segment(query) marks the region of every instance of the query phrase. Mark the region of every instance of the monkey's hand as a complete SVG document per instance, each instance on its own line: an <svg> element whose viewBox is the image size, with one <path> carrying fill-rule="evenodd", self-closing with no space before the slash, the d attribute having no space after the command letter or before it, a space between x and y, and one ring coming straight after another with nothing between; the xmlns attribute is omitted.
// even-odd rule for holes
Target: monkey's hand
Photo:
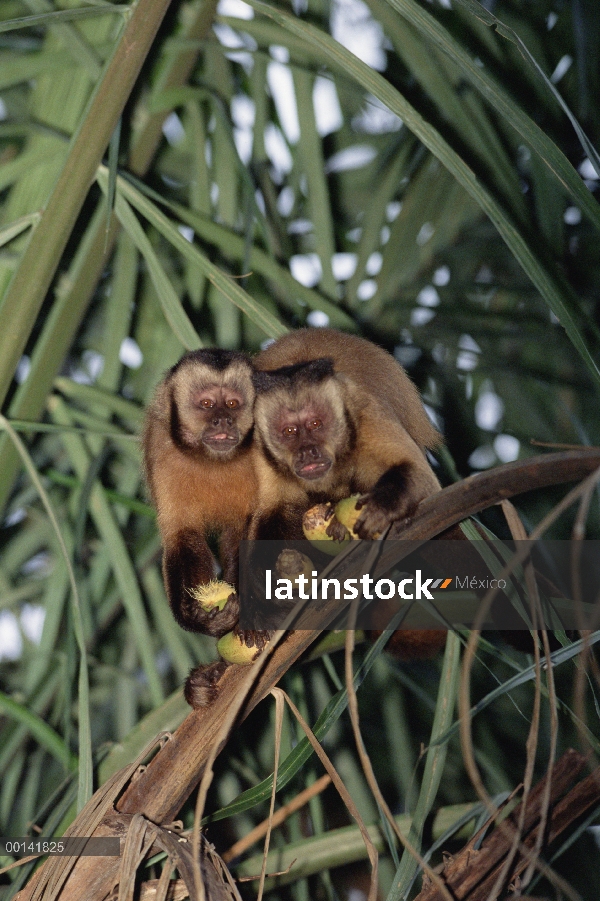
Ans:
<svg viewBox="0 0 600 901"><path fill-rule="evenodd" d="M412 515L420 501L431 494L431 480L410 463L403 463L392 467L380 478L371 491L361 497L355 506L362 511L353 529L362 538L375 538L380 534L393 522L405 519Z"/></svg>
<svg viewBox="0 0 600 901"><path fill-rule="evenodd" d="M351 538L351 534L349 530L336 516L332 516L330 519L326 529L326 534L335 541L345 541Z"/></svg>
<svg viewBox="0 0 600 901"><path fill-rule="evenodd" d="M227 632L232 631L238 623L240 611L240 604L238 594L234 591L229 595L225 605L221 610L214 608L209 612L211 630L209 634L219 637Z"/></svg>
<svg viewBox="0 0 600 901"><path fill-rule="evenodd" d="M210 664L202 664L191 670L184 687L184 698L192 708L197 709L210 706L215 700L218 694L218 688L217 684L229 664L223 659Z"/></svg>
<svg viewBox="0 0 600 901"><path fill-rule="evenodd" d="M256 648L259 652L263 650L271 638L273 633L272 630L243 630L236 626L234 633L239 639L242 642L250 648Z"/></svg>
<svg viewBox="0 0 600 901"><path fill-rule="evenodd" d="M178 622L185 628L190 631L198 632L218 638L234 629L238 622L240 608L238 594L234 591L230 592L224 604L215 604L209 607L204 606L198 599L198 587L194 592L182 590L178 607L172 602L172 608Z"/></svg>

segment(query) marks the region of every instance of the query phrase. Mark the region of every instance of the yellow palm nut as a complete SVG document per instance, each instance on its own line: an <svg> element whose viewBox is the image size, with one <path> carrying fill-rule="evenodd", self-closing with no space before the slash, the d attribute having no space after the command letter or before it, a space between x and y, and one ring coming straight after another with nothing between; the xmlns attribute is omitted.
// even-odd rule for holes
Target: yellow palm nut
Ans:
<svg viewBox="0 0 600 901"><path fill-rule="evenodd" d="M358 535L354 532L354 527L361 513L362 508L357 510L357 503L361 495L356 494L341 500L335 505L335 516L348 530L351 534L351 538L358 538Z"/></svg>
<svg viewBox="0 0 600 901"><path fill-rule="evenodd" d="M226 582L217 580L213 580L207 583L202 584L191 590L191 595L200 605L206 612L216 607L220 611L223 609L230 595L235 592L235 588Z"/></svg>
<svg viewBox="0 0 600 901"><path fill-rule="evenodd" d="M308 556L294 549L284 549L278 556L275 566L275 570L278 578L293 580L300 575L304 575L308 579L312 578L312 573L314 569L314 565Z"/></svg>
<svg viewBox="0 0 600 901"><path fill-rule="evenodd" d="M242 639L239 635L233 632L229 632L220 638L217 644L217 650L223 660L229 663L241 665L249 665L256 659L261 652L260 648L254 647L249 647Z"/></svg>
<svg viewBox="0 0 600 901"><path fill-rule="evenodd" d="M328 527L334 518L334 513L333 506L329 503L321 503L312 507L304 514L303 521L303 531L306 538L313 543L322 551L335 557L345 546L345 541L340 541L336 540L330 535L327 532Z"/></svg>

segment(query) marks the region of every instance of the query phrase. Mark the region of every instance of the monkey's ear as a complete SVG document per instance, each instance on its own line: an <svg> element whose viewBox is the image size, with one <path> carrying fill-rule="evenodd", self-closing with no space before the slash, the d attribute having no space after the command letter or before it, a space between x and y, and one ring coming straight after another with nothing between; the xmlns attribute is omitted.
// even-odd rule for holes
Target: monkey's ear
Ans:
<svg viewBox="0 0 600 901"><path fill-rule="evenodd" d="M254 387L257 393L263 393L283 387L288 389L292 386L303 384L318 383L334 375L334 366L332 358L321 358L313 360L305 361L273 370L255 371L252 377Z"/></svg>

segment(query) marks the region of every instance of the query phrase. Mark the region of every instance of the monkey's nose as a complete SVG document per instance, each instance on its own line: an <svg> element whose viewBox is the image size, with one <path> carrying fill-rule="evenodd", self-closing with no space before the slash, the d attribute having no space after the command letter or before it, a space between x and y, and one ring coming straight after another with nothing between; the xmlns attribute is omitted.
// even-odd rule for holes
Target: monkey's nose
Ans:
<svg viewBox="0 0 600 901"><path fill-rule="evenodd" d="M233 420L230 415L215 415L212 420L212 424L214 427L223 426L232 426Z"/></svg>
<svg viewBox="0 0 600 901"><path fill-rule="evenodd" d="M300 452L303 459L310 458L320 458L320 453L319 449L316 445L312 444L311 445L307 445L301 448Z"/></svg>

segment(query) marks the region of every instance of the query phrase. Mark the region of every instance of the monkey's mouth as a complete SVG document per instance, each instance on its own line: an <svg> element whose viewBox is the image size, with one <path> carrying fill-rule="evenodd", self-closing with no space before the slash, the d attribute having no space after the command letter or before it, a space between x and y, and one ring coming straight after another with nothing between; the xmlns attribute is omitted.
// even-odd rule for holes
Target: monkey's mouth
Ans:
<svg viewBox="0 0 600 901"><path fill-rule="evenodd" d="M218 451L227 451L236 446L239 440L238 436L225 432L221 432L210 435L206 435L203 437L203 441L210 449Z"/></svg>
<svg viewBox="0 0 600 901"><path fill-rule="evenodd" d="M331 461L325 459L324 461L309 463L296 469L296 474L301 478L307 480L312 480L320 478L328 472L331 467Z"/></svg>

